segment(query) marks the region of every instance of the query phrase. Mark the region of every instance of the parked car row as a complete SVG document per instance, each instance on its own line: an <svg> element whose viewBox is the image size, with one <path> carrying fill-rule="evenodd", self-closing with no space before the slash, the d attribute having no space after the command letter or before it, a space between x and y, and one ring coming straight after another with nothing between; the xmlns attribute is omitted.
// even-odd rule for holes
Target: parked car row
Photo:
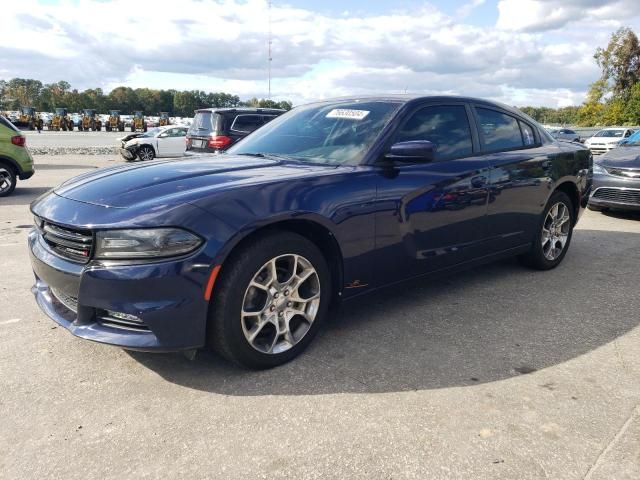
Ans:
<svg viewBox="0 0 640 480"><path fill-rule="evenodd" d="M210 108L197 110L193 122L189 128L177 126L154 128L143 134L134 133L121 138L121 147L120 151L123 158L128 161L150 160L157 157L174 157L178 156L205 153L219 153L229 148L238 141L283 113L285 110L260 108Z"/></svg>

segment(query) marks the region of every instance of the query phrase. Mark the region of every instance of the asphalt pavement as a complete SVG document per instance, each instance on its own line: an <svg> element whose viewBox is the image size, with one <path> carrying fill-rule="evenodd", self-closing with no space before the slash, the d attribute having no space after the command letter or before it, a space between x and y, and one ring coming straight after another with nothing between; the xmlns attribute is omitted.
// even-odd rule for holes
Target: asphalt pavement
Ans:
<svg viewBox="0 0 640 480"><path fill-rule="evenodd" d="M33 282L25 241L32 221L27 205L36 197L71 176L121 161L117 156L37 156L37 173L31 180L20 183L13 196L0 201L0 479L60 478L69 479L175 478L410 479L640 479L640 216L586 212L575 232L570 250L561 267L549 272L530 272L512 259L433 281L417 281L346 305L300 358L282 367L259 373L236 368L211 353L200 353L192 362L180 355L135 353L76 339L39 311L29 290ZM84 140L114 136L97 131L85 134ZM38 134L29 134L29 142L36 143Z"/></svg>

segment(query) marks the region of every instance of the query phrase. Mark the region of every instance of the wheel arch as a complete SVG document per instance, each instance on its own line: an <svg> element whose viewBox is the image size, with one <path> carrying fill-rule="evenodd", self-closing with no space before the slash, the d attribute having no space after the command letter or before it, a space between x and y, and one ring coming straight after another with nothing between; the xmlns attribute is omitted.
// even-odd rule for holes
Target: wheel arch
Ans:
<svg viewBox="0 0 640 480"><path fill-rule="evenodd" d="M22 170L17 162L9 157L4 156L0 156L0 164L9 166L13 169L16 175L19 175L23 173L23 170Z"/></svg>
<svg viewBox="0 0 640 480"><path fill-rule="evenodd" d="M343 283L344 259L342 250L332 230L320 220L310 217L303 218L281 218L273 219L268 223L259 225L248 231L243 235L230 241L224 248L216 263L222 266L220 270L224 270L224 264L232 258L235 252L239 252L245 245L261 235L279 231L292 232L302 236L318 247L327 263L331 276L333 294L332 303L340 297Z"/></svg>
<svg viewBox="0 0 640 480"><path fill-rule="evenodd" d="M138 151L145 147L147 147L151 148L154 153L154 156L157 156L157 151L154 146L150 143L142 143L144 144L139 144L138 149Z"/></svg>
<svg viewBox="0 0 640 480"><path fill-rule="evenodd" d="M577 220L580 207L580 194L577 186L573 181L567 180L558 184L552 193L552 194L557 191L561 191L567 194L571 200L573 205L574 213L574 222L578 221Z"/></svg>

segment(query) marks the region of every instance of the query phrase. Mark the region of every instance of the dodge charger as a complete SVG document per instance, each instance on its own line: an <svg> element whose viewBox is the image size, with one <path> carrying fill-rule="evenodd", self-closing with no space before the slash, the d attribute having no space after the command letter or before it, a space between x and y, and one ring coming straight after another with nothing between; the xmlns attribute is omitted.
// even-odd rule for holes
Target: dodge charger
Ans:
<svg viewBox="0 0 640 480"><path fill-rule="evenodd" d="M388 286L516 255L528 267L545 270L558 266L567 253L575 224L586 206L592 175L592 155L580 144L556 141L532 119L511 107L477 98L382 96L334 99L300 106L263 126L222 154L183 160L161 160L107 168L75 177L32 202L35 227L27 239L36 282L32 290L42 311L77 337L140 351L189 351L210 346L228 359L250 368L269 368L293 359L307 347L333 310L330 306Z"/></svg>

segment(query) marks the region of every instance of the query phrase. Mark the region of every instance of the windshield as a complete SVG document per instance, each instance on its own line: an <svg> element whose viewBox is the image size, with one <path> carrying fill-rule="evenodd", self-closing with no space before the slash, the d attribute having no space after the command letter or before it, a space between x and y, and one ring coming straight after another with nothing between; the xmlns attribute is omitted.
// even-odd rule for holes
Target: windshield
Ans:
<svg viewBox="0 0 640 480"><path fill-rule="evenodd" d="M153 137L161 131L161 128L157 127L155 127L148 130L148 131L141 135L139 136L144 137Z"/></svg>
<svg viewBox="0 0 640 480"><path fill-rule="evenodd" d="M229 154L267 154L290 156L297 160L336 165L361 163L365 154L402 103L386 101L347 101L310 105L299 107L281 116L262 127L228 150Z"/></svg>
<svg viewBox="0 0 640 480"><path fill-rule="evenodd" d="M640 130L633 134L629 137L621 141L621 145L626 146L640 146Z"/></svg>
<svg viewBox="0 0 640 480"><path fill-rule="evenodd" d="M619 138L623 137L624 131L625 130L619 129L606 129L598 132L593 136L596 137L615 137Z"/></svg>

